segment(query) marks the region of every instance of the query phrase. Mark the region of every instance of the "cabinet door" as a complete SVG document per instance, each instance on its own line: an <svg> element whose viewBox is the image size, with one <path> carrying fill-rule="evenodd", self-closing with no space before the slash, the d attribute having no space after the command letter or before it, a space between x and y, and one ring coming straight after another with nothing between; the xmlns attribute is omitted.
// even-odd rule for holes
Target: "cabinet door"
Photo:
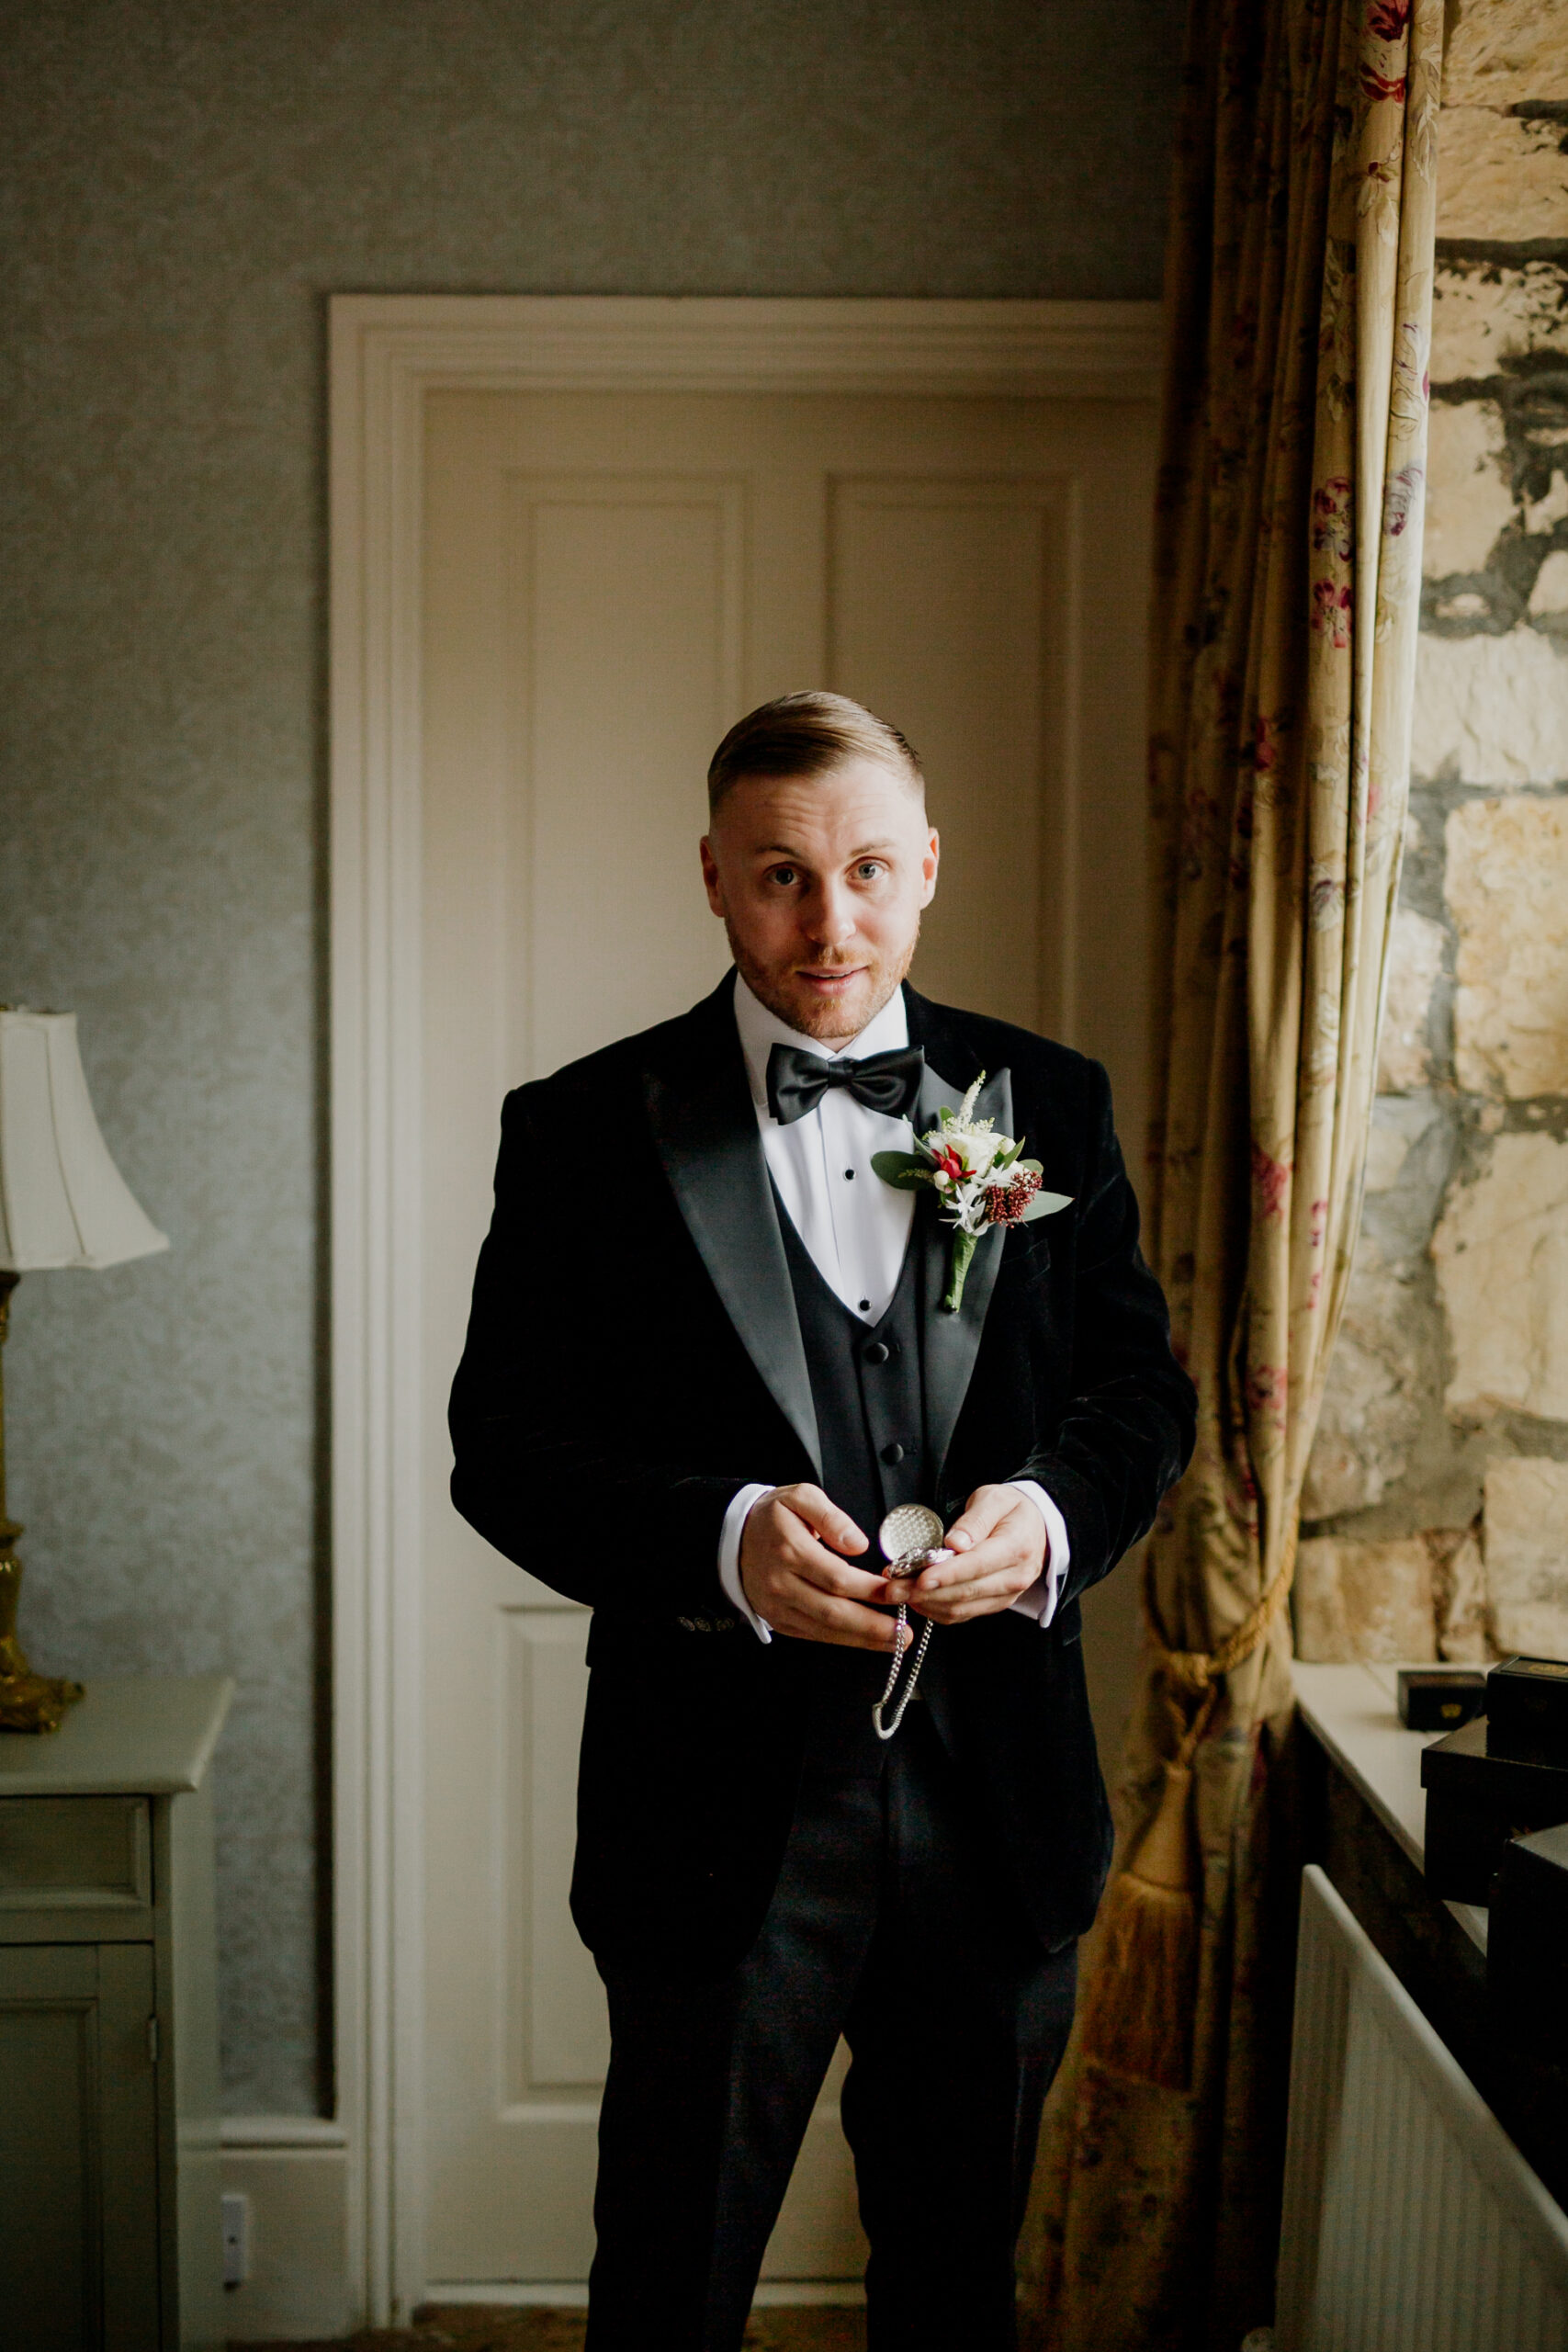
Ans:
<svg viewBox="0 0 1568 2352"><path fill-rule="evenodd" d="M0 2338L10 2352L159 2352L159 2324L155 2075L149 2030L153 2007L153 1962L149 1945L0 1948Z"/></svg>

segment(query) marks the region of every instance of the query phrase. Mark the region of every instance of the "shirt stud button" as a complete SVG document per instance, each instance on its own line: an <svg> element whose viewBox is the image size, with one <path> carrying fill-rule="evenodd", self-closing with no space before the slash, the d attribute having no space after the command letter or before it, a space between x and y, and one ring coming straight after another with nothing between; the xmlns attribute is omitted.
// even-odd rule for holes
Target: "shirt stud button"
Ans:
<svg viewBox="0 0 1568 2352"><path fill-rule="evenodd" d="M869 1312L870 1306L870 1298L862 1298L859 1303L859 1308L862 1313Z"/></svg>
<svg viewBox="0 0 1568 2352"><path fill-rule="evenodd" d="M854 1168L849 1168L844 1170L844 1177L846 1181L853 1181L855 1173Z"/></svg>
<svg viewBox="0 0 1568 2352"><path fill-rule="evenodd" d="M901 1443L892 1442L881 1448L881 1458L885 1464L895 1465L904 1459L905 1450Z"/></svg>

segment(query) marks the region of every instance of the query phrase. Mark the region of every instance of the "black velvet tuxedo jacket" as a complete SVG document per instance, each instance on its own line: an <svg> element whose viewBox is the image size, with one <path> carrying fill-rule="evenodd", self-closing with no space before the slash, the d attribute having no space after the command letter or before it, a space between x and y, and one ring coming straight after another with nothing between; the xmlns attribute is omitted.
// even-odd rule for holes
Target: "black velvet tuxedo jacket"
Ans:
<svg viewBox="0 0 1568 2352"><path fill-rule="evenodd" d="M716 1566L723 1518L742 1485L819 1478L811 1387L770 1182L735 1024L731 976L692 1012L511 1093L504 1105L493 1223L479 1261L468 1337L450 1402L456 1507L501 1552L593 1611L571 1909L581 1935L606 1968L720 1972L753 1941L776 1879L799 1780L805 1708L800 1642L760 1642L725 1600ZM931 1711L972 1797L976 1830L1044 1945L1056 1946L1089 1925L1110 1860L1110 1822L1087 1703L1077 1600L1145 1531L1192 1447L1194 1392L1172 1356L1163 1295L1137 1250L1138 1213L1112 1128L1109 1083L1100 1065L1019 1028L931 1003L906 989L909 1037L928 1057L917 1130L987 1071L980 1109L1043 1164L1044 1186L1073 1197L1061 1213L981 1238L957 1316L932 1306L922 1322L928 1447L946 1521L979 1485L1027 1475L1054 1497L1071 1535L1071 1574L1051 1628L1009 1611L937 1632ZM940 1297L949 1238L921 1193L910 1246L928 1254L924 1296Z"/></svg>

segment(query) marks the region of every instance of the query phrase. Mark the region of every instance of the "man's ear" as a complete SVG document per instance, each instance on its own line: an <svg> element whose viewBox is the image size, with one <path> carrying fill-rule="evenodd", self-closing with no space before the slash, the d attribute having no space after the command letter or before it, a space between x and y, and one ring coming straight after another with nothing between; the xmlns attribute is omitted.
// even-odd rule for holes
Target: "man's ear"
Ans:
<svg viewBox="0 0 1568 2352"><path fill-rule="evenodd" d="M710 908L714 915L722 919L726 912L718 870L710 838L705 835L699 843L699 854L704 882Z"/></svg>
<svg viewBox="0 0 1568 2352"><path fill-rule="evenodd" d="M924 877L924 888L920 903L923 908L931 903L935 894L940 861L940 835L934 827L930 833L927 848L922 859L922 870Z"/></svg>

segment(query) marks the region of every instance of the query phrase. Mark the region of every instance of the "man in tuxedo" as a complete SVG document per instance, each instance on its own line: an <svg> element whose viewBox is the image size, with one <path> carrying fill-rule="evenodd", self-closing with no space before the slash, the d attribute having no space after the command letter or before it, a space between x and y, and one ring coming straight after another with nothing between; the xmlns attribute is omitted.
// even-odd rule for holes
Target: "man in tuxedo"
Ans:
<svg viewBox="0 0 1568 2352"><path fill-rule="evenodd" d="M1191 1450L1194 1393L1171 1354L1163 1298L1137 1248L1138 1220L1100 1066L1024 1030L926 1001L905 980L939 865L918 761L899 733L842 697L807 693L762 707L733 729L713 759L703 876L737 968L694 1010L512 1093L451 1420L456 1505L504 1554L592 1611L572 1913L607 1985L613 2049L603 2108L588 2341L592 2352L735 2352L796 2152L840 2032L852 2055L841 2103L867 2236L871 2352L1002 2352L1015 2343L1012 2263L1042 2105L1072 2020L1077 1939L1091 1921L1110 1857L1110 1823L1086 1701L1078 1600L1145 1532ZM945 1307L952 1235L932 1189L897 1190L874 1172L874 1154L911 1146L984 1075L975 1114L1019 1139L1066 1207L980 1236L957 1310ZM872 1721L894 1655L898 1597L936 1630L913 1702L888 1740ZM876 1542L885 1513L909 1501L934 1507L946 1532L942 1557L897 1585Z"/></svg>

